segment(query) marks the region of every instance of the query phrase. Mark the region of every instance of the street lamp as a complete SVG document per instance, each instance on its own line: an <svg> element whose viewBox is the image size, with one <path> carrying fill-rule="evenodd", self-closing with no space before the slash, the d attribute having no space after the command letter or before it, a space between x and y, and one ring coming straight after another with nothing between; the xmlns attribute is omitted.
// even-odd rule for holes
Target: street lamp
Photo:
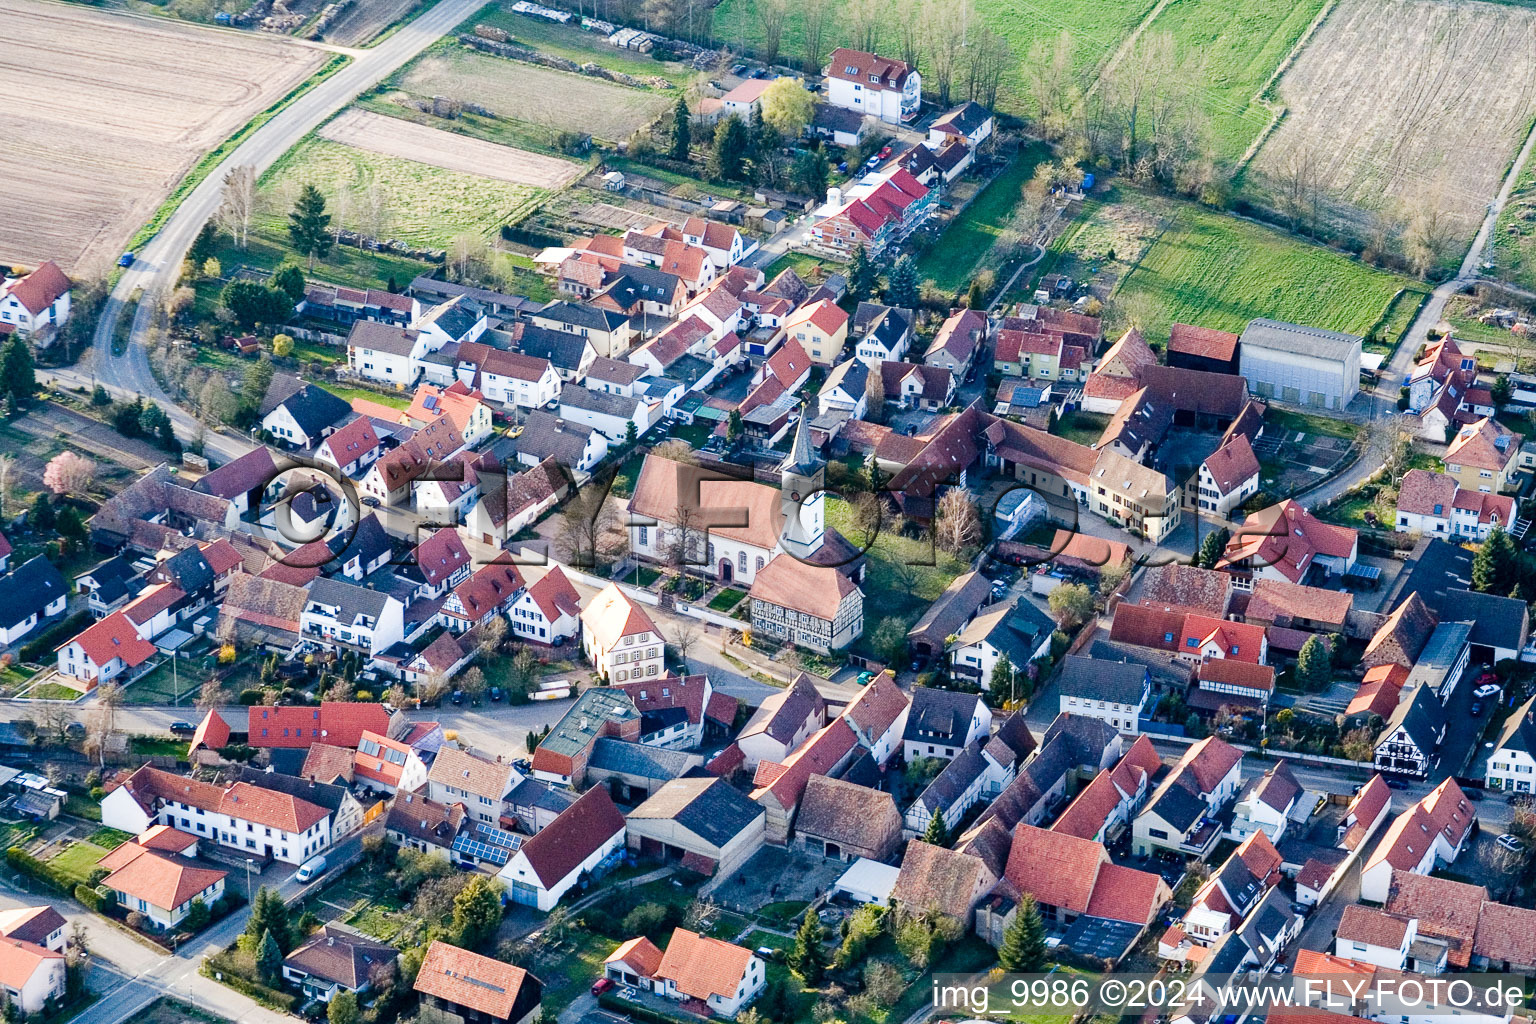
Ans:
<svg viewBox="0 0 1536 1024"><path fill-rule="evenodd" d="M247 879L247 894L248 902L252 901L252 890L251 871L254 861L250 858L245 859Z"/></svg>

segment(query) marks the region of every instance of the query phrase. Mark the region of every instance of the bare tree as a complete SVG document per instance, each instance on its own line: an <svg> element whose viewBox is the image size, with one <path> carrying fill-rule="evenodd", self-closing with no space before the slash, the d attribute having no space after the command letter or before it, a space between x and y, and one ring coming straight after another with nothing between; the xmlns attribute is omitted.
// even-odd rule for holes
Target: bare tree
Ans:
<svg viewBox="0 0 1536 1024"><path fill-rule="evenodd" d="M11 495L15 480L15 458L8 456L0 456L0 521L4 520L6 514L5 510Z"/></svg>
<svg viewBox="0 0 1536 1024"><path fill-rule="evenodd" d="M1446 256L1456 232L1455 224L1438 194L1426 197L1416 208L1408 224L1403 240L1404 251L1415 273L1422 277L1427 276Z"/></svg>
<svg viewBox="0 0 1536 1024"><path fill-rule="evenodd" d="M223 689L221 681L212 674L200 687L195 705L199 710L208 711L216 707L223 699Z"/></svg>
<svg viewBox="0 0 1536 1024"><path fill-rule="evenodd" d="M802 0L801 20L804 45L804 66L807 73L816 74L821 70L824 56L823 50L828 12L828 5L822 0Z"/></svg>
<svg viewBox="0 0 1536 1024"><path fill-rule="evenodd" d="M377 183L370 183L359 198L357 213L357 220L359 231L368 238L376 242L382 241L389 232L392 215L392 210L388 196Z"/></svg>
<svg viewBox="0 0 1536 1024"><path fill-rule="evenodd" d="M970 99L990 109L995 107L1003 73L1013 62L1012 50L1004 36L983 27L976 35L967 52L967 89Z"/></svg>
<svg viewBox="0 0 1536 1024"><path fill-rule="evenodd" d="M762 47L760 55L765 64L774 65L778 60L784 27L789 9L787 0L756 0L753 5L762 28Z"/></svg>
<svg viewBox="0 0 1536 1024"><path fill-rule="evenodd" d="M903 61L915 68L920 64L922 39L921 0L897 0L893 13L893 17L898 53Z"/></svg>
<svg viewBox="0 0 1536 1024"><path fill-rule="evenodd" d="M449 690L449 680L445 673L434 670L426 675L419 685L418 695L422 703L433 704L440 702Z"/></svg>
<svg viewBox="0 0 1536 1024"><path fill-rule="evenodd" d="M561 524L557 544L568 564L584 568L597 566L602 554L604 535L614 522L614 514L600 488L590 486L577 492L560 510Z"/></svg>
<svg viewBox="0 0 1536 1024"><path fill-rule="evenodd" d="M674 438L659 443L651 448L650 454L656 457L687 465L699 465L699 460L692 446L682 439Z"/></svg>
<svg viewBox="0 0 1536 1024"><path fill-rule="evenodd" d="M1074 67L1074 43L1070 33L1064 30L1053 41L1041 40L1032 47L1024 66L1027 84L1038 109L1038 123L1048 139L1061 139L1080 116L1083 98Z"/></svg>
<svg viewBox="0 0 1536 1024"><path fill-rule="evenodd" d="M666 533L664 557L667 563L675 572L686 574L689 568L698 565L702 558L701 544L702 540L698 530L699 512L697 507L679 501L673 512L673 525Z"/></svg>
<svg viewBox="0 0 1536 1024"><path fill-rule="evenodd" d="M960 64L968 27L971 22L969 0L958 4L951 0L925 0L922 19L923 48L928 58L925 80L938 93L941 106L949 106L957 70Z"/></svg>
<svg viewBox="0 0 1536 1024"><path fill-rule="evenodd" d="M688 669L691 650L696 646L701 636L699 628L690 620L679 622L672 634L672 642L677 651L686 673Z"/></svg>
<svg viewBox="0 0 1536 1024"><path fill-rule="evenodd" d="M934 525L936 542L945 550L957 555L965 549L981 540L982 532L980 516L975 503L963 488L955 487L945 493L938 503L936 520Z"/></svg>
<svg viewBox="0 0 1536 1024"><path fill-rule="evenodd" d="M1116 135L1122 166L1130 173L1139 173L1140 155L1139 145L1142 140L1144 109L1156 88L1165 80L1174 64L1175 47L1170 33L1163 31L1143 34L1122 58L1107 68L1100 80L1108 123Z"/></svg>
<svg viewBox="0 0 1536 1024"><path fill-rule="evenodd" d="M875 493L868 491L862 491L853 498L851 506L852 523L858 535L857 546L865 550L872 544L882 528L885 515L884 501Z"/></svg>
<svg viewBox="0 0 1536 1024"><path fill-rule="evenodd" d="M844 7L841 20L851 47L857 50L876 53L881 27L891 15L887 0L850 0Z"/></svg>
<svg viewBox="0 0 1536 1024"><path fill-rule="evenodd" d="M104 768L105 762L105 751L109 737L115 734L117 727L117 713L123 702L123 688L115 682L109 681L98 686L96 698L96 713L91 732L87 738L97 750L100 766Z"/></svg>
<svg viewBox="0 0 1536 1024"><path fill-rule="evenodd" d="M1313 195L1319 187L1317 161L1309 147L1301 147L1289 153L1281 170L1279 202L1292 230L1299 233L1303 231L1308 222L1309 215L1314 208Z"/></svg>
<svg viewBox="0 0 1536 1024"><path fill-rule="evenodd" d="M256 193L256 176L254 167L246 165L233 168L227 173L224 179L221 205L215 215L218 223L241 249L246 248L250 224L255 211Z"/></svg>
<svg viewBox="0 0 1536 1024"><path fill-rule="evenodd" d="M458 688L469 698L472 703L482 698L487 688L487 682L483 671L478 667L471 667L459 677Z"/></svg>

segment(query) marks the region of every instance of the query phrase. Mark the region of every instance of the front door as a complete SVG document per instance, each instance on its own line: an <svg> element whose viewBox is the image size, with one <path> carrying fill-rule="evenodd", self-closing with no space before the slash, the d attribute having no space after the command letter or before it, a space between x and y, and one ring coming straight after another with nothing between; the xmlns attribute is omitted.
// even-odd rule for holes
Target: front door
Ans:
<svg viewBox="0 0 1536 1024"><path fill-rule="evenodd" d="M727 558L722 558L719 563L718 572L718 577L723 584L728 584L732 582L733 578L733 567L731 561Z"/></svg>

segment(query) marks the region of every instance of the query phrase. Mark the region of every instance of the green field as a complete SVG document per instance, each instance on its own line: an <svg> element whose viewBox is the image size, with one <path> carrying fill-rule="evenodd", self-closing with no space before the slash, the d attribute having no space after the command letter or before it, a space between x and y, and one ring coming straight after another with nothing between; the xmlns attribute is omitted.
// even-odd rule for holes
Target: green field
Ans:
<svg viewBox="0 0 1536 1024"><path fill-rule="evenodd" d="M363 399L394 408L403 410L409 408L411 401L410 396L399 394L387 394L369 389L327 385L326 390L348 402L358 399Z"/></svg>
<svg viewBox="0 0 1536 1024"><path fill-rule="evenodd" d="M375 188L386 198L390 211L387 236L410 244L447 249L458 235L490 238L503 224L520 218L545 198L543 190L382 155L311 137L284 155L261 179L256 232L266 238L285 238L288 210L303 184L314 183L334 207L341 192L357 195Z"/></svg>
<svg viewBox="0 0 1536 1024"><path fill-rule="evenodd" d="M1363 335L1376 325L1399 290L1415 282L1371 267L1326 248L1301 242L1277 230L1184 204L1171 209L1168 222L1133 269L1121 281L1115 298L1141 312L1148 335L1165 338L1170 324L1176 321L1240 333L1251 318L1263 317ZM1135 192L1122 196L1128 202L1140 201Z"/></svg>
<svg viewBox="0 0 1536 1024"><path fill-rule="evenodd" d="M930 604L940 596L952 580L968 568L964 563L926 541L903 536L895 531L895 523L888 523L875 538L866 552L866 578L863 588L866 594L880 596L866 608L866 638L881 619L893 617L901 621L904 631L912 626ZM825 525L837 530L857 545L862 539L852 520L852 509L843 499L829 497L825 504Z"/></svg>
<svg viewBox="0 0 1536 1024"><path fill-rule="evenodd" d="M504 29L512 34L515 42L551 55L582 63L592 63L639 78L662 77L679 87L686 87L700 75L681 62L661 61L629 51L621 51L608 44L603 36L569 25L563 25L535 17L524 16L511 11L510 4L491 3L474 14L455 30L455 34L471 33L476 25L483 24Z"/></svg>
<svg viewBox="0 0 1536 1024"><path fill-rule="evenodd" d="M1217 160L1234 163L1273 118L1270 110L1262 103L1254 102L1276 68L1323 6L1323 0L1303 0L1293 3L1270 0L1173 0L1158 14L1149 31L1171 34L1181 66L1193 67L1201 84L1200 105L1210 116Z"/></svg>
<svg viewBox="0 0 1536 1024"><path fill-rule="evenodd" d="M1036 142L1022 150L1011 164L980 193L949 226L932 248L919 259L917 268L919 280L933 280L938 287L947 291L959 291L968 287L977 267L985 261L991 248L1008 224L1022 199L1022 187L1033 175L1038 164L1049 155L1048 146Z"/></svg>
<svg viewBox="0 0 1536 1024"><path fill-rule="evenodd" d="M1053 43L1064 31L1074 38L1073 60L1081 81L1090 78L1111 58L1117 47L1154 6L1156 0L1038 0L1027 5L1005 0L975 0L975 7L985 23L1008 41L1014 58L1003 77L999 107L1015 114L1032 109L1023 68L1035 43ZM764 30L752 0L724 0L714 11L713 34L720 43L736 47L760 47ZM806 58L801 10L793 5L784 24L779 61L785 64L803 65ZM839 27L847 24L846 0L829 0L823 50L815 62L821 65L839 43ZM885 22L876 47L881 53L894 53L897 48L893 18ZM963 78L958 75L954 91L963 99Z"/></svg>
<svg viewBox="0 0 1536 1024"><path fill-rule="evenodd" d="M1489 275L1527 289L1536 289L1536 158L1527 162L1506 205L1500 214L1493 236L1492 256L1496 269Z"/></svg>

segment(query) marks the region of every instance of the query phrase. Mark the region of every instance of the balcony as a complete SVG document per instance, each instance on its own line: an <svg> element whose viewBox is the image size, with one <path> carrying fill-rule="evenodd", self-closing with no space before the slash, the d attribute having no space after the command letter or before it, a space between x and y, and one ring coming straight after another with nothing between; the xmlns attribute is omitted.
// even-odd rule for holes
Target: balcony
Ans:
<svg viewBox="0 0 1536 1024"><path fill-rule="evenodd" d="M1178 851L1205 858L1219 841L1223 830L1221 824L1212 818L1207 817L1202 819L1196 827L1177 847Z"/></svg>

